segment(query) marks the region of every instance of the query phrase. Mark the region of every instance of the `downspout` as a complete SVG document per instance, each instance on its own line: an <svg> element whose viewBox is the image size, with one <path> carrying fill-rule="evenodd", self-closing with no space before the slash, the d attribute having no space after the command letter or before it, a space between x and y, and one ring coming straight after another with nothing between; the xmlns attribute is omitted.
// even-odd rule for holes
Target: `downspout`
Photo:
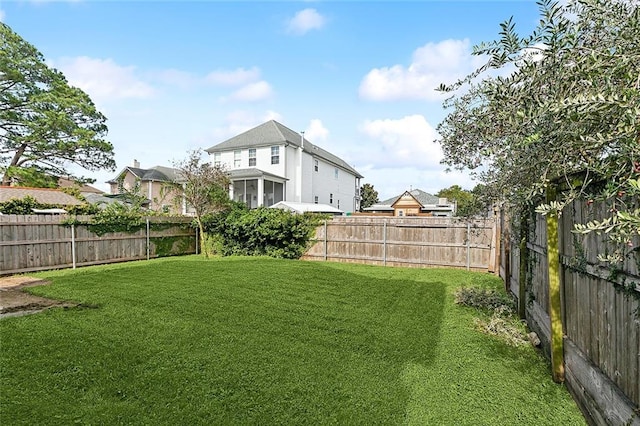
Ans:
<svg viewBox="0 0 640 426"><path fill-rule="evenodd" d="M304 130L301 133L301 141L299 149L299 157L297 174L296 195L296 201L302 202L302 159L304 147Z"/></svg>
<svg viewBox="0 0 640 426"><path fill-rule="evenodd" d="M148 192L149 206L151 209L152 202L153 204L152 195L152 188L153 180L149 180L148 183Z"/></svg>

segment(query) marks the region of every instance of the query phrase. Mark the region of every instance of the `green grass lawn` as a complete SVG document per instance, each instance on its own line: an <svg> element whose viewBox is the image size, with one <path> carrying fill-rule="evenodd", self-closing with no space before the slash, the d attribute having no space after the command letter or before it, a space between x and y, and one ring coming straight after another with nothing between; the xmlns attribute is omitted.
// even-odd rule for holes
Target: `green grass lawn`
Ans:
<svg viewBox="0 0 640 426"><path fill-rule="evenodd" d="M5 425L32 424L293 424L542 425L586 424L564 386L552 383L546 362L531 347L515 348L473 329L474 310L454 305L453 291L461 285L501 286L494 276L457 270L388 268L357 265L250 258L205 259L193 256L38 274L53 281L53 285L31 288L34 294L84 303L82 308L49 310L35 315L0 319L0 421Z"/></svg>

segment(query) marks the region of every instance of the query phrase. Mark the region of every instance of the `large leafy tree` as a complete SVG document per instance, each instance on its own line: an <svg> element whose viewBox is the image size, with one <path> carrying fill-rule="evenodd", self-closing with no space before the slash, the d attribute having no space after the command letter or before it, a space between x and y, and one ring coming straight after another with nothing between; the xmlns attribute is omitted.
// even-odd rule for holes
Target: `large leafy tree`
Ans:
<svg viewBox="0 0 640 426"><path fill-rule="evenodd" d="M104 139L107 133L106 118L98 111L88 95L78 88L70 86L62 73L46 65L42 54L5 24L0 22L0 171L3 185L8 185L13 177L23 184L43 181L46 175L69 176L68 167L73 163L88 170L115 169L112 144Z"/></svg>
<svg viewBox="0 0 640 426"><path fill-rule="evenodd" d="M360 191L360 212L365 208L369 207L379 202L378 196L378 192L375 190L373 184L366 183L361 186Z"/></svg>
<svg viewBox="0 0 640 426"><path fill-rule="evenodd" d="M192 150L186 159L177 162L173 165L178 169L179 181L166 184L166 189L177 196L173 199L180 205L185 202L188 208L193 210L194 215L201 237L201 252L207 257L211 254L208 234L203 223L203 218L207 215L214 213L229 205L230 201L228 193L230 182L229 173L221 166L215 166L205 162L201 162L202 150Z"/></svg>
<svg viewBox="0 0 640 426"><path fill-rule="evenodd" d="M560 183L569 189L565 202L580 195L606 200L611 207L610 216L601 221L577 227L577 231L607 230L609 236L622 247L629 246L640 231L640 11L638 0L570 0L563 4L550 0L541 0L539 4L541 17L539 25L530 36L518 36L512 20L502 23L499 40L475 46L473 53L489 57L487 64L459 82L442 90L458 91L444 103L451 111L438 128L446 163L457 168L473 170L495 197L520 206L533 203L551 184ZM539 206L541 211L547 213L562 208L562 202ZM500 69L501 77L484 71Z"/></svg>
<svg viewBox="0 0 640 426"><path fill-rule="evenodd" d="M434 194L439 197L447 198L449 200L455 200L457 205L457 215L463 217L470 217L481 213L485 213L483 206L480 201L477 194L478 190L477 187L472 191L464 189L458 185L453 185Z"/></svg>

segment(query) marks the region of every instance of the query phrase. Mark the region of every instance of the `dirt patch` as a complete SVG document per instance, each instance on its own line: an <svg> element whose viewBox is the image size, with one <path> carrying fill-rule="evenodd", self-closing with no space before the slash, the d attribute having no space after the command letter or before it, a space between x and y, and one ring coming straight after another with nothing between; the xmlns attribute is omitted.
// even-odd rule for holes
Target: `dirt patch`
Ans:
<svg viewBox="0 0 640 426"><path fill-rule="evenodd" d="M0 277L0 318L11 316L19 316L39 312L52 307L73 307L78 305L73 303L50 299L32 295L23 291L25 287L50 284L49 281L23 276Z"/></svg>

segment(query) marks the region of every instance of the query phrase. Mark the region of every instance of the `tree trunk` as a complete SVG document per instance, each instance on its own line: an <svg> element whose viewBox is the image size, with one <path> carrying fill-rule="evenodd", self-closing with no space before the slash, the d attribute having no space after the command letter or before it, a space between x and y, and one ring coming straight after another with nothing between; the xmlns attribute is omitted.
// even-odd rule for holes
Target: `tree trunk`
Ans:
<svg viewBox="0 0 640 426"><path fill-rule="evenodd" d="M9 173L11 167L15 167L27 148L27 144L22 144L15 153L9 165L5 171L3 175L2 182L2 186L9 186L11 182L10 178Z"/></svg>

